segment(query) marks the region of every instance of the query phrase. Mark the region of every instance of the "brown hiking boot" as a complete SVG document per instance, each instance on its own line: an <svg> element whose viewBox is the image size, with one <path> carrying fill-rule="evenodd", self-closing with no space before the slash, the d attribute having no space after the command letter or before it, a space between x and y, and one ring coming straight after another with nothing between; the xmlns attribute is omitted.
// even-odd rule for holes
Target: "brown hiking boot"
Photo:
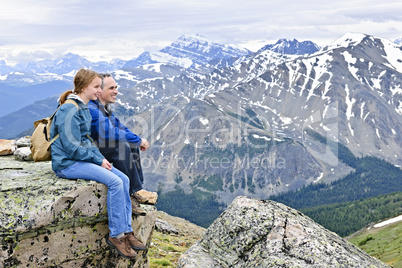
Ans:
<svg viewBox="0 0 402 268"><path fill-rule="evenodd" d="M137 215L144 216L146 215L146 211L143 209L142 209L140 205L136 199L132 194L130 197L132 204L132 214Z"/></svg>
<svg viewBox="0 0 402 268"><path fill-rule="evenodd" d="M126 234L127 236L127 240L133 249L138 250L143 250L147 249L145 245L137 238L135 236L133 232L131 232Z"/></svg>
<svg viewBox="0 0 402 268"><path fill-rule="evenodd" d="M130 243L128 240L128 235L125 235L120 239L107 236L106 238L106 242L112 247L116 249L119 254L125 258L130 259L134 259L137 257L137 253L131 248Z"/></svg>
<svg viewBox="0 0 402 268"><path fill-rule="evenodd" d="M150 204L155 205L157 203L158 195L156 192L150 192L143 189L135 193L139 194L142 197L147 199L146 203L144 204Z"/></svg>
<svg viewBox="0 0 402 268"><path fill-rule="evenodd" d="M137 203L143 204L147 204L145 203L149 200L147 198L142 196L137 192L133 193L132 196L139 202Z"/></svg>

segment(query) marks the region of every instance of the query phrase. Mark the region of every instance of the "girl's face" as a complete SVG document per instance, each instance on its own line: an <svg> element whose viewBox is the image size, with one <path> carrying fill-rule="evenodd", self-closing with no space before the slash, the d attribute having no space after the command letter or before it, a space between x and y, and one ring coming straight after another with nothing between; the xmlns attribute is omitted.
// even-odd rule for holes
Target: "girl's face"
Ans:
<svg viewBox="0 0 402 268"><path fill-rule="evenodd" d="M97 100L97 99L101 93L101 78L97 77L95 77L89 85L85 88L83 90L79 95L86 105L90 100Z"/></svg>

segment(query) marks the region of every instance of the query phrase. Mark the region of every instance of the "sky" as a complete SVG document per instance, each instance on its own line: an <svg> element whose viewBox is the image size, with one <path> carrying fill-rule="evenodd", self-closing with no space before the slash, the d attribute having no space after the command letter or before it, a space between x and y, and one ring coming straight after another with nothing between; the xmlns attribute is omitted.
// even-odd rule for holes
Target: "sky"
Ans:
<svg viewBox="0 0 402 268"><path fill-rule="evenodd" d="M402 37L402 0L276 0L116 0L112 1L96 0L2 0L0 12L0 60L5 60L8 65L46 59L55 59L69 52L81 55L92 61L109 60L114 58L131 59L145 51L154 52L172 43L182 35L202 35L211 42L226 44L235 44L255 51L267 44L275 43L280 38L296 39L302 41L310 40L321 46L329 44L349 32L369 34L393 41Z"/></svg>

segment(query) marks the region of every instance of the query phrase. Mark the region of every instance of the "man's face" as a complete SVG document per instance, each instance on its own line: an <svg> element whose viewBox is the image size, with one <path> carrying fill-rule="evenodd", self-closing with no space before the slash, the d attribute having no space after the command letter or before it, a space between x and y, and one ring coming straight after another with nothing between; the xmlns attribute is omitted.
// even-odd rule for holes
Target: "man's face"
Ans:
<svg viewBox="0 0 402 268"><path fill-rule="evenodd" d="M100 95L99 96L99 100L105 105L109 103L113 103L116 101L116 97L118 93L116 81L111 77L105 77L103 81L103 88Z"/></svg>

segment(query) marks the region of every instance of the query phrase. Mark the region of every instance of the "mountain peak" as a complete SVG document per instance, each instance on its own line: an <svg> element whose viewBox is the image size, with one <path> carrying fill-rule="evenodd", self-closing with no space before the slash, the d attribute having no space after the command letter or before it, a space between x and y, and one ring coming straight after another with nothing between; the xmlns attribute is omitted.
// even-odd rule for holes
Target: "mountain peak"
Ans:
<svg viewBox="0 0 402 268"><path fill-rule="evenodd" d="M198 34L187 34L179 37L174 43L179 42L198 42L207 43L209 42L207 38L205 36Z"/></svg>
<svg viewBox="0 0 402 268"><path fill-rule="evenodd" d="M76 54L69 52L61 57L63 58L61 59L84 59L84 58L77 54Z"/></svg>
<svg viewBox="0 0 402 268"><path fill-rule="evenodd" d="M275 44L269 44L260 49L258 52L261 52L266 50L270 50L277 53L284 54L291 54L296 55L311 54L316 52L320 49L318 45L317 45L311 41L307 41L299 42L298 40L294 39L289 39L283 38L278 40Z"/></svg>
<svg viewBox="0 0 402 268"><path fill-rule="evenodd" d="M373 37L371 36L366 34L349 32L350 33L347 33L337 39L329 45L325 47L325 50L341 47L347 47L351 46L356 45L363 41L364 38L369 37Z"/></svg>

